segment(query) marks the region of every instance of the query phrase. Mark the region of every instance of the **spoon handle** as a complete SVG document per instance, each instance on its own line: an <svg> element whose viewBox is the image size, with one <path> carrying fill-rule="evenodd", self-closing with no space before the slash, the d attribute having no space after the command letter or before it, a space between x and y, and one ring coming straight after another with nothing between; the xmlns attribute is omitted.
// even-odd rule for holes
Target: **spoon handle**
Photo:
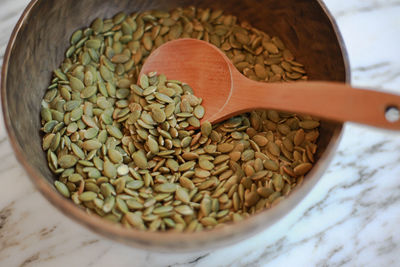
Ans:
<svg viewBox="0 0 400 267"><path fill-rule="evenodd" d="M286 83L263 83L257 82L247 79L238 79L234 84L233 92L229 102L223 112L225 119L231 115L255 109L273 109L311 115L318 117L342 122L349 121L394 130L400 130L400 123L398 113L398 107L400 107L400 96L398 95L364 89L357 89L345 84L332 82L308 82Z"/></svg>

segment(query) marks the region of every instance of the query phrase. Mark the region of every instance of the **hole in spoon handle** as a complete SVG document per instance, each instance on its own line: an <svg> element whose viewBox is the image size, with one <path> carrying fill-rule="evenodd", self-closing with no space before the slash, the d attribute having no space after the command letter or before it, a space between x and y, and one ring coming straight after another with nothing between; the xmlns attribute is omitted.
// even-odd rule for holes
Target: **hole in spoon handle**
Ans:
<svg viewBox="0 0 400 267"><path fill-rule="evenodd" d="M387 121L392 123L396 122L400 120L400 113L399 108L395 105L388 105L385 110L385 117Z"/></svg>

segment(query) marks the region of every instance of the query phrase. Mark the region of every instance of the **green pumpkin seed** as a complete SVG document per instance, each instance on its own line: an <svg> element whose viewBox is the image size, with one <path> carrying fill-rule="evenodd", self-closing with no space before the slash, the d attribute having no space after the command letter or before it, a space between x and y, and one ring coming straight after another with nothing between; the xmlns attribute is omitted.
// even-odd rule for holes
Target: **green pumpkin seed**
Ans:
<svg viewBox="0 0 400 267"><path fill-rule="evenodd" d="M87 191L79 195L79 198L80 200L85 202L94 200L97 196L97 194L95 192Z"/></svg>
<svg viewBox="0 0 400 267"><path fill-rule="evenodd" d="M74 45L75 44L82 38L83 34L82 30L78 30L74 32L71 37L70 40L71 45Z"/></svg>
<svg viewBox="0 0 400 267"><path fill-rule="evenodd" d="M125 214L125 213L129 212L128 206L127 205L125 201L118 197L116 199L116 205L119 210L123 213Z"/></svg>
<svg viewBox="0 0 400 267"><path fill-rule="evenodd" d="M71 112L71 118L70 116L71 121L76 121L80 120L83 114L83 109L82 107L78 107L74 109Z"/></svg>
<svg viewBox="0 0 400 267"><path fill-rule="evenodd" d="M161 123L165 121L166 119L166 115L163 110L162 110L159 108L156 107L152 109L152 117L156 122Z"/></svg>
<svg viewBox="0 0 400 267"><path fill-rule="evenodd" d="M139 80L140 84L140 85L143 89L147 89L145 88L149 87L149 80L147 76L145 75L141 75Z"/></svg>
<svg viewBox="0 0 400 267"><path fill-rule="evenodd" d="M44 121L48 122L52 120L52 115L50 109L46 108L42 108L41 111L41 117Z"/></svg>
<svg viewBox="0 0 400 267"><path fill-rule="evenodd" d="M249 149L245 151L244 151L241 156L242 161L246 162L247 161L254 159L255 154L254 150Z"/></svg>
<svg viewBox="0 0 400 267"><path fill-rule="evenodd" d="M51 142L49 147L51 151L56 151L56 150L59 146L61 138L60 132L56 133L54 137L52 138L52 142Z"/></svg>
<svg viewBox="0 0 400 267"><path fill-rule="evenodd" d="M78 160L76 156L67 154L62 156L58 159L58 163L61 167L65 169L68 168L72 167L76 164Z"/></svg>
<svg viewBox="0 0 400 267"><path fill-rule="evenodd" d="M99 49L101 44L100 40L92 39L94 40L89 40L85 42L85 44L88 48Z"/></svg>
<svg viewBox="0 0 400 267"><path fill-rule="evenodd" d="M107 160L104 162L103 169L103 173L106 177L111 178L115 178L117 174L117 170L113 163Z"/></svg>
<svg viewBox="0 0 400 267"><path fill-rule="evenodd" d="M192 140L192 137L188 136L184 137L181 141L181 147L184 148L188 147L190 144Z"/></svg>
<svg viewBox="0 0 400 267"><path fill-rule="evenodd" d="M304 129L309 129L307 130L313 129L319 127L320 123L318 121L308 120L304 120L306 121L301 121L299 122L299 126Z"/></svg>
<svg viewBox="0 0 400 267"><path fill-rule="evenodd" d="M87 139L91 139L96 137L98 133L98 129L96 128L90 128L86 130L84 134L84 137Z"/></svg>
<svg viewBox="0 0 400 267"><path fill-rule="evenodd" d="M305 138L305 134L303 129L299 129L296 133L294 137L294 145L296 146L300 146L303 142Z"/></svg>
<svg viewBox="0 0 400 267"><path fill-rule="evenodd" d="M81 105L81 101L79 100L69 100L71 101L67 101L64 105L64 110L68 112L69 111L71 111L77 108Z"/></svg>
<svg viewBox="0 0 400 267"><path fill-rule="evenodd" d="M82 143L82 148L88 151L92 150L96 150L100 148L101 148L102 145L103 144L96 140L88 140Z"/></svg>
<svg viewBox="0 0 400 267"><path fill-rule="evenodd" d="M129 213L126 213L124 218L133 226L138 228L139 229L144 230L145 228L143 220L140 214L128 212Z"/></svg>
<svg viewBox="0 0 400 267"><path fill-rule="evenodd" d="M121 139L123 136L122 132L116 127L111 125L107 125L106 128L107 132L112 136L118 139Z"/></svg>
<svg viewBox="0 0 400 267"><path fill-rule="evenodd" d="M103 211L106 213L108 213L114 208L115 204L115 198L112 196L108 196L107 198L106 196L103 207Z"/></svg>
<svg viewBox="0 0 400 267"><path fill-rule="evenodd" d="M184 176L181 176L180 179L180 184L184 187L190 190L194 189L195 187L195 186L192 181Z"/></svg>
<svg viewBox="0 0 400 267"><path fill-rule="evenodd" d="M147 159L143 151L140 150L132 154L132 158L134 161L135 165L142 169L147 169L148 165Z"/></svg>
<svg viewBox="0 0 400 267"><path fill-rule="evenodd" d="M159 146L157 142L153 137L149 136L148 135L147 142L147 143L151 152L154 154L157 154L159 151Z"/></svg>
<svg viewBox="0 0 400 267"><path fill-rule="evenodd" d="M193 112L194 116L199 119L203 118L205 113L204 107L199 105L197 106L196 106Z"/></svg>
<svg viewBox="0 0 400 267"><path fill-rule="evenodd" d="M203 136L207 137L211 134L212 128L212 126L210 122L207 121L201 124L201 132Z"/></svg>
<svg viewBox="0 0 400 267"><path fill-rule="evenodd" d="M53 141L53 139L55 136L56 135L52 133L47 135L43 138L42 147L42 149L45 150L45 151L49 149Z"/></svg>
<svg viewBox="0 0 400 267"><path fill-rule="evenodd" d="M54 184L56 188L60 193L61 194L65 197L68 198L70 197L70 192L66 185L64 183L57 181L55 181Z"/></svg>
<svg viewBox="0 0 400 267"><path fill-rule="evenodd" d="M302 163L300 164L293 169L294 173L297 175L303 175L307 173L312 167L312 164L310 163Z"/></svg>
<svg viewBox="0 0 400 267"><path fill-rule="evenodd" d="M180 165L178 169L179 171L184 172L194 168L194 167L196 164L196 162L194 161L189 161L185 163Z"/></svg>
<svg viewBox="0 0 400 267"><path fill-rule="evenodd" d="M277 171L279 168L278 164L275 162L271 160L267 159L264 162L264 167L269 170L273 171Z"/></svg>
<svg viewBox="0 0 400 267"><path fill-rule="evenodd" d="M96 94L97 92L97 86L89 86L85 88L81 91L81 97L84 98L89 98Z"/></svg>
<svg viewBox="0 0 400 267"><path fill-rule="evenodd" d="M111 59L112 63L118 63L116 64L120 63L119 64L125 63L131 58L127 55L123 54L118 54L114 55Z"/></svg>
<svg viewBox="0 0 400 267"><path fill-rule="evenodd" d="M201 160L199 160L199 165L202 169L207 170L212 170L214 168L214 164L207 160L203 159Z"/></svg>
<svg viewBox="0 0 400 267"><path fill-rule="evenodd" d="M189 203L190 201L190 197L187 191L184 189L180 187L178 187L176 191L176 199L182 201L182 203Z"/></svg>
<svg viewBox="0 0 400 267"><path fill-rule="evenodd" d="M214 226L218 224L218 222L214 219L216 218L209 217L205 217L201 219L200 222L205 226Z"/></svg>
<svg viewBox="0 0 400 267"><path fill-rule="evenodd" d="M83 82L79 79L73 76L70 76L69 78L70 86L73 91L81 92L84 88L85 87Z"/></svg>
<svg viewBox="0 0 400 267"><path fill-rule="evenodd" d="M276 143L272 142L268 142L267 146L268 150L271 154L275 156L279 156L280 154L280 149L278 145Z"/></svg>
<svg viewBox="0 0 400 267"><path fill-rule="evenodd" d="M154 94L157 99L162 102L168 103L172 103L175 101L168 96L164 94L156 92L155 94Z"/></svg>
<svg viewBox="0 0 400 267"><path fill-rule="evenodd" d="M102 65L100 67L100 73L102 78L106 81L112 81L113 77L112 73L110 72L106 66Z"/></svg>
<svg viewBox="0 0 400 267"><path fill-rule="evenodd" d="M57 69L55 71L54 69L54 74L57 78L61 80L66 81L68 80L67 76L61 71L63 70Z"/></svg>
<svg viewBox="0 0 400 267"><path fill-rule="evenodd" d="M211 199L208 197L204 197L200 204L200 209L201 211L204 216L208 216L210 214L211 210Z"/></svg>
<svg viewBox="0 0 400 267"><path fill-rule="evenodd" d="M284 182L281 175L279 174L274 174L272 181L272 182L274 186L276 191L279 192L283 189L284 183Z"/></svg>
<svg viewBox="0 0 400 267"><path fill-rule="evenodd" d="M156 207L153 211L153 214L160 214L167 213L173 210L173 207L171 206L162 206L157 208Z"/></svg>
<svg viewBox="0 0 400 267"><path fill-rule="evenodd" d="M199 128L200 127L200 123L199 119L195 118L197 117L191 116L193 117L189 117L187 121L189 124L190 125L196 128Z"/></svg>
<svg viewBox="0 0 400 267"><path fill-rule="evenodd" d="M175 211L179 213L179 214L186 215L191 215L193 214L193 210L188 206L186 205L183 205L175 207Z"/></svg>
<svg viewBox="0 0 400 267"><path fill-rule="evenodd" d="M171 103L167 105L164 111L167 118L168 118L174 113L175 109L175 104L173 103Z"/></svg>
<svg viewBox="0 0 400 267"><path fill-rule="evenodd" d="M92 28L94 32L98 33L102 33L103 31L104 24L102 19L98 18L96 19L95 19L91 25L91 29Z"/></svg>
<svg viewBox="0 0 400 267"><path fill-rule="evenodd" d="M75 143L71 143L71 148L73 152L76 156L82 160L85 158L85 154L81 148L77 145Z"/></svg>
<svg viewBox="0 0 400 267"><path fill-rule="evenodd" d="M116 195L116 192L114 188L111 184L107 183L102 183L100 187L101 193L103 196L108 197L114 195Z"/></svg>
<svg viewBox="0 0 400 267"><path fill-rule="evenodd" d="M108 155L110 159L112 162L117 164L118 163L122 163L123 158L121 154L121 153L114 149L109 149L108 151Z"/></svg>
<svg viewBox="0 0 400 267"><path fill-rule="evenodd" d="M158 192L165 193L171 193L175 192L177 188L176 184L170 183L163 183L165 184L160 184L155 186L155 190Z"/></svg>
<svg viewBox="0 0 400 267"><path fill-rule="evenodd" d="M144 182L140 180L134 180L136 181L132 181L127 184L126 185L127 188L136 190L141 188L142 186L143 188Z"/></svg>
<svg viewBox="0 0 400 267"><path fill-rule="evenodd" d="M132 210L140 210L144 208L143 204L133 199L129 199L131 200L127 200L126 203L127 207Z"/></svg>

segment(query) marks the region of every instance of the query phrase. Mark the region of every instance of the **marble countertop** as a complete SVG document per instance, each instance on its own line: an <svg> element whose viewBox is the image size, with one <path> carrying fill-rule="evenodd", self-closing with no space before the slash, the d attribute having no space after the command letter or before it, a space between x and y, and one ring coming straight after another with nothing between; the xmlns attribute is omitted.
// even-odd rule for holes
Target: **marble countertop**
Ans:
<svg viewBox="0 0 400 267"><path fill-rule="evenodd" d="M1 116L0 131L0 178L2 182L0 189L0 266L234 266L399 266L400 238L400 134L379 130L353 124L346 124L343 137L336 155L325 174L308 196L289 214L269 229L253 237L231 246L208 252L177 254L162 254L135 249L109 240L95 234L63 215L41 196L13 155ZM347 47L351 65L352 85L373 87L400 93L400 0L323 0L337 21ZM0 0L0 60L2 60L7 42L12 30L28 0Z"/></svg>

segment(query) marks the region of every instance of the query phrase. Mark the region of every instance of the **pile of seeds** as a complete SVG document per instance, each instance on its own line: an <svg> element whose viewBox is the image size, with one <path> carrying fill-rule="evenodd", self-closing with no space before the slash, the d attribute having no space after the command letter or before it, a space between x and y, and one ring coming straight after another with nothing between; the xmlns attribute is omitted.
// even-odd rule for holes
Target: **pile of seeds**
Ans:
<svg viewBox="0 0 400 267"><path fill-rule="evenodd" d="M138 76L144 60L153 50L165 42L182 37L190 37L209 41L223 50L241 72L251 79L270 82L307 79L303 67L277 37L271 37L243 22L238 25L236 17L207 9L202 10L191 7L176 9L170 12L152 11L128 15L121 13L108 20L96 19L88 29L76 31L71 38L71 45L60 68L54 71L54 77L43 99L41 112L43 137L43 148L47 153L49 168L59 177L55 184L58 191L88 211L128 227L151 230L197 231L222 225L227 222L236 221L276 204L303 180L305 174L311 169L317 147L319 121L311 117L268 110L256 111L236 117L215 125L205 122L199 125L205 110L190 86L155 73L141 76L137 85ZM188 126L200 127L200 130L189 130Z"/></svg>

